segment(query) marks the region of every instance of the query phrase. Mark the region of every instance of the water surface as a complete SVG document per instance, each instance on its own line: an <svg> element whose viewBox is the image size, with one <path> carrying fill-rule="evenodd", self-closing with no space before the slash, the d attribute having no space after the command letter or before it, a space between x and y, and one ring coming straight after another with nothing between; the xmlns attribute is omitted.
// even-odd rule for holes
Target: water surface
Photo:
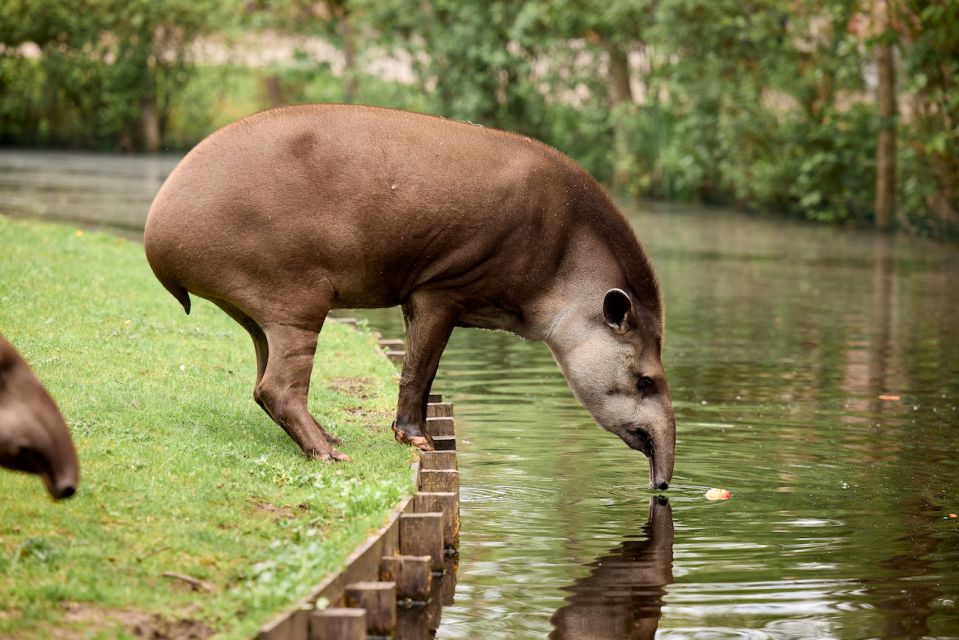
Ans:
<svg viewBox="0 0 959 640"><path fill-rule="evenodd" d="M444 609L439 638L905 638L959 638L959 521L948 516L959 511L959 260L955 246L707 210L629 211L636 231L654 259L668 310L665 361L678 422L677 466L667 505L653 499L644 458L598 428L572 398L546 347L507 334L457 329L442 362L435 388L455 401L462 482L462 538L455 604ZM0 211L137 228L142 223L151 197L177 159L7 152L0 152ZM396 310L365 314L390 338L402 332ZM728 502L708 502L703 495L710 487L728 487L734 495Z"/></svg>

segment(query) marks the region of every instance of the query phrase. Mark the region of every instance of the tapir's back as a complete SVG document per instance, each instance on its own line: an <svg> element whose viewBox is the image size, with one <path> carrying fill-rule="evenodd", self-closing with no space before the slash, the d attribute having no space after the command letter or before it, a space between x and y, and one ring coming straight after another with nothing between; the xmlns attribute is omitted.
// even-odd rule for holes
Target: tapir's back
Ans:
<svg viewBox="0 0 959 640"><path fill-rule="evenodd" d="M333 282L338 306L384 306L396 304L423 281L452 277L490 266L526 269L532 264L550 263L565 229L562 216L569 180L579 170L560 154L537 141L476 126L394 110L340 105L313 105L272 110L244 119L211 135L188 154L167 180L150 210L145 233L146 253L158 277L210 298L226 295L222 287L249 287L258 280L309 282L314 278Z"/></svg>

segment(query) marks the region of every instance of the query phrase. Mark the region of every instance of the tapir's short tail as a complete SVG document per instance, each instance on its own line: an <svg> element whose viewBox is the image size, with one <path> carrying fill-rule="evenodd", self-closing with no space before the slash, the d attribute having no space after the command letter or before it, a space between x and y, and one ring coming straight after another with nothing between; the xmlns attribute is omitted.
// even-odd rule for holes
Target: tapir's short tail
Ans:
<svg viewBox="0 0 959 640"><path fill-rule="evenodd" d="M163 285L180 303L184 309L185 313L189 315L191 308L191 300L187 289L173 280L161 276L157 274L158 278Z"/></svg>

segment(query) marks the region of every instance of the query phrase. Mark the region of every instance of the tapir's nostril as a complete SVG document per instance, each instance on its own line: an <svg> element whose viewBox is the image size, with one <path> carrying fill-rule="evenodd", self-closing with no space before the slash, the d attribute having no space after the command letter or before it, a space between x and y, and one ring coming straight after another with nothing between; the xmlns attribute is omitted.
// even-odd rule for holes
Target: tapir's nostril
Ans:
<svg viewBox="0 0 959 640"><path fill-rule="evenodd" d="M662 482L657 485L657 489L664 491L668 489L670 485L666 482Z"/></svg>
<svg viewBox="0 0 959 640"><path fill-rule="evenodd" d="M65 499L70 497L74 495L77 489L72 485L67 485L60 488L56 497L58 499Z"/></svg>

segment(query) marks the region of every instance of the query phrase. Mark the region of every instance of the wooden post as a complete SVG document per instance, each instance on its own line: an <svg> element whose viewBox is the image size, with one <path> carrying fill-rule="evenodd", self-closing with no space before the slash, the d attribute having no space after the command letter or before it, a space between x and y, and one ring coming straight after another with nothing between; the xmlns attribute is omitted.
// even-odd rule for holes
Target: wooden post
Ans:
<svg viewBox="0 0 959 640"><path fill-rule="evenodd" d="M404 340L400 339L381 339L377 341L377 342L380 347L389 350L397 350L401 351L405 349L405 344Z"/></svg>
<svg viewBox="0 0 959 640"><path fill-rule="evenodd" d="M420 470L457 470L457 464L456 451L425 451L421 453L420 466Z"/></svg>
<svg viewBox="0 0 959 640"><path fill-rule="evenodd" d="M396 583L396 595L399 600L419 602L426 602L429 598L432 585L431 560L430 556L413 556L395 555L381 558L379 577L383 581Z"/></svg>
<svg viewBox="0 0 959 640"><path fill-rule="evenodd" d="M447 556L444 562L444 573L442 577L443 580L439 590L440 598L443 606L453 605L458 573L458 566L459 558L458 553Z"/></svg>
<svg viewBox="0 0 959 640"><path fill-rule="evenodd" d="M344 591L344 597L347 607L366 609L366 629L368 634L377 635L391 635L396 625L396 584L392 582L358 582L347 585Z"/></svg>
<svg viewBox="0 0 959 640"><path fill-rule="evenodd" d="M442 394L429 394L428 399L428 404L443 403L443 398Z"/></svg>
<svg viewBox="0 0 959 640"><path fill-rule="evenodd" d="M367 631L366 610L359 608L329 608L322 610L315 610L310 612L309 623L309 640L367 640Z"/></svg>
<svg viewBox="0 0 959 640"><path fill-rule="evenodd" d="M427 417L426 422L426 427L427 433L431 436L451 436L455 435L455 425L453 417Z"/></svg>
<svg viewBox="0 0 959 640"><path fill-rule="evenodd" d="M443 514L438 512L402 514L399 519L399 536L400 554L405 555L427 555L431 557L431 569L435 571L443 571Z"/></svg>
<svg viewBox="0 0 959 640"><path fill-rule="evenodd" d="M405 358L406 352L401 350L389 350L385 352L386 357L393 363L400 365L404 362Z"/></svg>
<svg viewBox="0 0 959 640"><path fill-rule="evenodd" d="M297 609L272 621L262 628L257 635L257 640L304 640L307 638L309 619L309 611Z"/></svg>
<svg viewBox="0 0 959 640"><path fill-rule="evenodd" d="M426 492L451 492L459 494L459 478L458 471L454 470L421 470L419 476L419 490Z"/></svg>
<svg viewBox="0 0 959 640"><path fill-rule="evenodd" d="M453 548L458 547L460 526L458 494L453 492L420 492L414 496L414 512L442 512L444 516L443 539L446 548Z"/></svg>
<svg viewBox="0 0 959 640"><path fill-rule="evenodd" d="M432 403L427 405L427 418L438 417L446 417L453 418L453 407L452 403L439 403Z"/></svg>
<svg viewBox="0 0 959 640"><path fill-rule="evenodd" d="M397 616L397 621L396 638L403 640L431 640L429 621L425 606L416 606L412 607L402 607L398 609Z"/></svg>
<svg viewBox="0 0 959 640"><path fill-rule="evenodd" d="M432 438L433 440L434 446L437 451L456 451L456 440L455 436L437 436Z"/></svg>

